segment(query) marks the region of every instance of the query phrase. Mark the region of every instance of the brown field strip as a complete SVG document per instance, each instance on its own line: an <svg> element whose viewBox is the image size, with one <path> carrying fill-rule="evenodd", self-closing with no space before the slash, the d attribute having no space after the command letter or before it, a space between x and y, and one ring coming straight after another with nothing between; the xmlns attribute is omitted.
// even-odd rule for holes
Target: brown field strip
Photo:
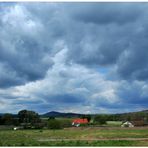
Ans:
<svg viewBox="0 0 148 148"><path fill-rule="evenodd" d="M41 142L46 141L101 141L114 140L112 141L121 140L125 140L130 141L128 140L133 141L148 141L148 138L96 138L82 139L60 139L52 138L50 139L38 139L38 141L43 141Z"/></svg>

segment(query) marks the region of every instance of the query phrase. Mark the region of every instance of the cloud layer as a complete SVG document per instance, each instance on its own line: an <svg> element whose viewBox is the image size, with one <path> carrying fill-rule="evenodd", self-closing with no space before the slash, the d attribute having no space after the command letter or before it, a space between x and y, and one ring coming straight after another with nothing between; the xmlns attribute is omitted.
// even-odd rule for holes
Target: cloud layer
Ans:
<svg viewBox="0 0 148 148"><path fill-rule="evenodd" d="M148 37L147 33L148 29L148 3L101 3L96 3L0 3L0 57L0 103L2 107L0 112L4 112L8 111L16 112L22 109L32 109L41 113L48 111L54 110L66 112L93 113L112 113L134 111L143 109L147 109L148 105L148 55Z"/></svg>

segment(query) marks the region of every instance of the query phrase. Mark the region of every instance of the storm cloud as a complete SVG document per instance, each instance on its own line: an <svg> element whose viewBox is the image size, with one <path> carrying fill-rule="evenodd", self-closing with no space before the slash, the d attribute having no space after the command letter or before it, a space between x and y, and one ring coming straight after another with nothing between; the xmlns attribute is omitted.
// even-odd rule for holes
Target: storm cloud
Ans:
<svg viewBox="0 0 148 148"><path fill-rule="evenodd" d="M16 112L22 108L31 109L40 112L44 112L53 110L67 112L83 112L92 113L121 112L121 107L123 112L133 111L147 109L148 105L148 95L147 91L148 87L147 83L148 79L148 42L148 25L147 21L148 15L148 3L103 3L99 2L91 3L53 3L49 2L39 3L0 3L0 93L0 104L4 105L0 112L5 112L9 106L11 112Z"/></svg>

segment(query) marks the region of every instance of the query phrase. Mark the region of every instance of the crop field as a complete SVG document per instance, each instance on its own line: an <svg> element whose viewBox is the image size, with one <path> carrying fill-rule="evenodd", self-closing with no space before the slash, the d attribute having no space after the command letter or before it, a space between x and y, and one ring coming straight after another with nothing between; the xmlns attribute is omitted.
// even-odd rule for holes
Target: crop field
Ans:
<svg viewBox="0 0 148 148"><path fill-rule="evenodd" d="M78 128L74 127L72 128L68 128L60 130L19 130L15 131L11 130L0 130L0 146L148 146L148 127L137 127L131 128L111 127L80 127Z"/></svg>

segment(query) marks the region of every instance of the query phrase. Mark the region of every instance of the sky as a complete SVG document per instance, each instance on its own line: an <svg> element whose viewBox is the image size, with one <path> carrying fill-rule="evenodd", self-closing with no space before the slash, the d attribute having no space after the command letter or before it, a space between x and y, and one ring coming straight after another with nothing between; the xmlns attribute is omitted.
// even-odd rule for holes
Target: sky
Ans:
<svg viewBox="0 0 148 148"><path fill-rule="evenodd" d="M74 3L31 2L5 3L0 2L0 113L10 112L15 113L23 109L33 110L39 113L44 113L50 111L70 112L81 113L120 113L144 110L148 108L148 3L120 3L103 3L99 2L89 3L84 2Z"/></svg>

